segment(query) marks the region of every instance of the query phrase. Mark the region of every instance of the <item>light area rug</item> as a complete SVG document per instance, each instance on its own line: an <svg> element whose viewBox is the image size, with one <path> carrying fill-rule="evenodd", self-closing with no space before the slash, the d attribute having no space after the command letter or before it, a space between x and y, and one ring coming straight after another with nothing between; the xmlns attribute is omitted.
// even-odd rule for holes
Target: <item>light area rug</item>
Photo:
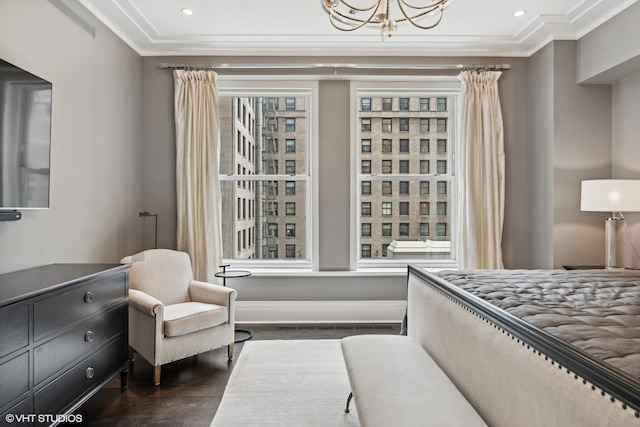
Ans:
<svg viewBox="0 0 640 427"><path fill-rule="evenodd" d="M343 426L359 426L354 400L350 406L351 412L347 414L344 410L350 387L339 340L266 340L264 341L246 341L231 374L222 399L211 425L215 427L234 426L293 426L297 427L310 426L342 427Z"/></svg>

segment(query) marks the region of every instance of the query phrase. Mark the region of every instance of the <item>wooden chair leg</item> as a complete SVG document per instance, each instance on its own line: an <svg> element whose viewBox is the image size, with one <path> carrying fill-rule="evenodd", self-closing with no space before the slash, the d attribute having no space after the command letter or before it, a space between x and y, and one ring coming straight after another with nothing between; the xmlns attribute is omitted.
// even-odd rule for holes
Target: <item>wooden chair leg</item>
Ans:
<svg viewBox="0 0 640 427"><path fill-rule="evenodd" d="M233 356L234 344L232 343L228 345L228 359L230 362L233 358Z"/></svg>
<svg viewBox="0 0 640 427"><path fill-rule="evenodd" d="M154 384L157 386L160 382L161 370L161 365L155 365L153 369Z"/></svg>

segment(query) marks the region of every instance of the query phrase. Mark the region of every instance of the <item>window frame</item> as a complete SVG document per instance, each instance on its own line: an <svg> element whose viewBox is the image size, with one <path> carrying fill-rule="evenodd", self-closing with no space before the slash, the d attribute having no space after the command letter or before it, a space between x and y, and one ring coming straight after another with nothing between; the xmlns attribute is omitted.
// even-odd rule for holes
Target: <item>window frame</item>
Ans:
<svg viewBox="0 0 640 427"><path fill-rule="evenodd" d="M359 108L352 108L352 173L354 185L352 211L352 270L375 269L389 269L405 267L409 262L427 268L457 268L455 226L457 183L454 164L455 146L457 140L456 125L459 113L460 97L460 86L454 82L429 80L428 76L419 82L389 82L385 81L367 82L351 82L352 96L352 105ZM377 181L417 181L421 183L411 198L417 201L419 196L425 196L422 191L428 189L430 201L436 202L435 185L430 182L445 181L450 182L447 231L451 244L451 259L419 259L409 260L389 259L385 257L364 259L359 255L363 243L378 247L377 242L368 237L366 242L362 241L360 234L360 205L362 204L361 181L370 181L373 189ZM429 159L447 159L447 175L439 175L430 170L428 174L420 174L418 167L409 174L399 174L395 169L399 166L393 165L392 174L378 173L364 176L357 167L361 154L359 147L361 138L372 138L373 134L361 132L359 101L360 97L373 98L390 96L396 99L406 97L422 99L428 99L431 105L439 97L446 97L449 116L446 121L446 138L449 145L446 153L442 153L436 158L436 147L431 151L430 142L444 137L436 135L436 129L430 129L428 137L418 137L415 141L411 135L411 153L414 149ZM429 227L429 238L436 238L436 218L426 221L429 217L417 215L421 219L409 228L420 230L420 223L430 224L421 227ZM437 127L435 105L425 111L420 103L419 113L432 113L427 116L434 120L432 128ZM429 145L427 153L422 153L418 140L427 140ZM381 132L383 138L386 131L381 127L377 130L375 118L371 125L374 132ZM372 159L371 153L366 153L365 158ZM390 138L395 138L395 133L392 128ZM381 119L390 117L381 112ZM378 204L374 197L372 205ZM418 202L414 206L417 214ZM373 231L380 225L372 226ZM429 183L423 187L422 182ZM369 217L376 214L370 212Z"/></svg>
<svg viewBox="0 0 640 427"><path fill-rule="evenodd" d="M270 258L269 254L273 248L266 248L263 259L223 258L223 263L228 264L235 268L245 268L270 270L293 269L312 270L317 268L318 241L314 232L317 228L317 185L314 178L314 174L318 166L318 154L316 141L318 140L318 97L319 87L318 82L312 81L291 83L277 80L254 80L236 76L218 79L218 97L272 98L277 101L279 97L286 103L286 98L305 98L306 114L306 141L304 141L306 153L305 167L296 168L296 175L281 174L276 175L256 174L237 176L235 169L231 175L219 174L221 184L226 181L248 182L253 186L262 181L282 182L284 195L287 182L294 182L299 189L298 183L303 183L305 190L304 204L305 220L300 225L306 229L304 247L306 257L302 259L296 259L286 258L286 253L281 253L279 258ZM286 241L278 241L284 250ZM282 110L291 112L299 110L296 104L296 110ZM301 141L295 141L299 145ZM285 202L284 197L280 201ZM253 205L261 203L257 201Z"/></svg>

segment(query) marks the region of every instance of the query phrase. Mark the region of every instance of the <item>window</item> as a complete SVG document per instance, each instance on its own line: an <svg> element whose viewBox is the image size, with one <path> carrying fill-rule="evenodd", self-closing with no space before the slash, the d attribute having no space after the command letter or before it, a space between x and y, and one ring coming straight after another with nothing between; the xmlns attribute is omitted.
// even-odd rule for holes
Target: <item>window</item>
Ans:
<svg viewBox="0 0 640 427"><path fill-rule="evenodd" d="M410 189L409 181L400 181L399 184L399 194L404 195L409 195L409 187Z"/></svg>
<svg viewBox="0 0 640 427"><path fill-rule="evenodd" d="M428 202L421 201L419 205L420 209L420 215L423 216L427 216L429 215L429 211L430 203Z"/></svg>
<svg viewBox="0 0 640 427"><path fill-rule="evenodd" d="M366 111L370 111L371 109L371 98L361 98L361 110Z"/></svg>
<svg viewBox="0 0 640 427"><path fill-rule="evenodd" d="M295 132L296 128L296 122L295 124L296 119L294 118L286 118L285 121L285 127L287 132Z"/></svg>
<svg viewBox="0 0 640 427"><path fill-rule="evenodd" d="M399 173L404 174L408 174L409 172L409 160L399 160Z"/></svg>
<svg viewBox="0 0 640 427"><path fill-rule="evenodd" d="M392 193L392 182L390 181L383 181L382 184L382 194L385 195L391 195Z"/></svg>
<svg viewBox="0 0 640 427"><path fill-rule="evenodd" d="M296 149L296 143L295 139L290 139L290 138L285 140L285 152L290 153L295 153Z"/></svg>
<svg viewBox="0 0 640 427"><path fill-rule="evenodd" d="M420 194L423 195L429 195L430 193L430 182L428 181L424 181L420 182Z"/></svg>
<svg viewBox="0 0 640 427"><path fill-rule="evenodd" d="M285 165L285 173L288 174L292 175L295 174L296 168L296 164L295 160L286 160Z"/></svg>
<svg viewBox="0 0 640 427"><path fill-rule="evenodd" d="M392 160L382 160L382 173L385 174L391 174L392 172Z"/></svg>
<svg viewBox="0 0 640 427"><path fill-rule="evenodd" d="M371 202L362 202L361 205L361 215L364 216L371 216Z"/></svg>
<svg viewBox="0 0 640 427"><path fill-rule="evenodd" d="M222 117L232 117L238 120L226 120L221 123L220 130L221 141L219 175L222 199L222 226L223 258L227 262L242 261L247 263L283 257L292 249L285 245L292 245L295 258L310 261L310 239L303 233L291 234L290 228L308 230L310 220L307 210L312 195L308 192L310 178L309 157L311 140L309 134L311 114L309 109L312 89L298 89L293 93L287 89L241 88L228 89L220 86L218 106ZM234 209L226 209L225 206L240 207L237 214ZM264 96L267 90L278 95ZM279 147L279 141L284 141L284 147ZM285 212L279 211L284 206Z"/></svg>
<svg viewBox="0 0 640 427"><path fill-rule="evenodd" d="M295 255L296 249L296 245L291 244L287 244L286 246L285 244L285 249L286 255L285 253L286 258L294 258L297 256Z"/></svg>
<svg viewBox="0 0 640 427"><path fill-rule="evenodd" d="M371 130L371 119L369 118L362 118L361 121L361 131L366 132L370 132Z"/></svg>
<svg viewBox="0 0 640 427"><path fill-rule="evenodd" d="M364 153L370 153L371 151L371 139L362 139L361 142L361 152Z"/></svg>
<svg viewBox="0 0 640 427"><path fill-rule="evenodd" d="M294 202L286 202L285 205L285 215L290 216L295 216L296 214L296 203Z"/></svg>
<svg viewBox="0 0 640 427"><path fill-rule="evenodd" d="M361 163L361 173L364 174L368 174L372 173L371 170L371 160L362 160Z"/></svg>
<svg viewBox="0 0 640 427"><path fill-rule="evenodd" d="M285 98L285 109L288 110L295 110L296 108L296 102L295 98L290 97L286 97L288 98Z"/></svg>
<svg viewBox="0 0 640 427"><path fill-rule="evenodd" d="M288 195L295 195L296 193L296 182L294 181L289 181L285 182L285 187L286 191L285 194Z"/></svg>
<svg viewBox="0 0 640 427"><path fill-rule="evenodd" d="M364 258L371 258L371 245L369 244L363 244L361 247L361 257Z"/></svg>
<svg viewBox="0 0 640 427"><path fill-rule="evenodd" d="M399 202L399 214L402 215L409 215L409 202Z"/></svg>
<svg viewBox="0 0 640 427"><path fill-rule="evenodd" d="M285 224L285 229L286 237L295 237L296 235L296 224L292 223L289 223Z"/></svg>
<svg viewBox="0 0 640 427"><path fill-rule="evenodd" d="M267 215L270 216L278 216L278 202L269 201L268 203L267 201Z"/></svg>
<svg viewBox="0 0 640 427"><path fill-rule="evenodd" d="M361 184L361 194L364 195L370 195L371 193L371 181L362 181Z"/></svg>
<svg viewBox="0 0 640 427"><path fill-rule="evenodd" d="M445 202L437 202L437 215L440 216L445 216L447 213L447 203Z"/></svg>
<svg viewBox="0 0 640 427"><path fill-rule="evenodd" d="M430 161L428 160L420 160L420 173L423 174L429 174L429 168L430 170L429 164L430 166Z"/></svg>
<svg viewBox="0 0 640 427"><path fill-rule="evenodd" d="M382 205L382 215L387 216L393 215L392 214L392 202L383 202Z"/></svg>
<svg viewBox="0 0 640 427"><path fill-rule="evenodd" d="M358 259L366 266L381 262L397 262L397 253L387 251L387 246L394 240L401 242L431 239L442 241L450 240L451 213L448 205L452 196L449 191L454 180L451 147L455 140L455 133L435 135L436 131L448 132L449 120L455 120L454 95L423 96L418 90L414 96L401 95L398 99L375 94L386 91L379 86L374 89L359 89L357 99L370 98L372 109L367 111L357 108L355 119L359 123L368 118L373 128L370 141L363 150L364 143L355 144L356 183L359 211L357 226L353 236L360 251ZM452 259L451 254L425 252L419 259L429 258L435 260ZM357 142L369 138L359 126L355 126ZM389 111L404 111L405 117L396 117ZM432 139L435 144L432 151L429 143ZM362 167L363 161L367 162L366 167ZM432 184L437 191L431 191ZM430 218L438 219L429 223Z"/></svg>

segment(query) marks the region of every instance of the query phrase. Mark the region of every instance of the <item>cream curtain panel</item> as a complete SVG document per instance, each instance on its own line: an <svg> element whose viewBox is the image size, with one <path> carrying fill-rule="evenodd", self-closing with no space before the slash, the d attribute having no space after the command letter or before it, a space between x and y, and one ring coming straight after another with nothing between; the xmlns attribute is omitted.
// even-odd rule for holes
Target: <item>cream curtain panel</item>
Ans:
<svg viewBox="0 0 640 427"><path fill-rule="evenodd" d="M222 261L221 206L221 194L218 174L219 162L219 142L220 138L219 125L218 97L215 71L174 70L175 100L176 148L177 222L177 250L186 252L190 255L195 279L215 283L219 281L214 275Z"/></svg>
<svg viewBox="0 0 640 427"><path fill-rule="evenodd" d="M458 76L462 83L462 99L460 129L458 143L456 168L460 187L458 194L458 229L457 250L459 267L466 269L498 269L503 268L502 252L501 248L504 212L504 173L505 166L502 116L497 82L502 72L490 71L464 71Z"/></svg>

